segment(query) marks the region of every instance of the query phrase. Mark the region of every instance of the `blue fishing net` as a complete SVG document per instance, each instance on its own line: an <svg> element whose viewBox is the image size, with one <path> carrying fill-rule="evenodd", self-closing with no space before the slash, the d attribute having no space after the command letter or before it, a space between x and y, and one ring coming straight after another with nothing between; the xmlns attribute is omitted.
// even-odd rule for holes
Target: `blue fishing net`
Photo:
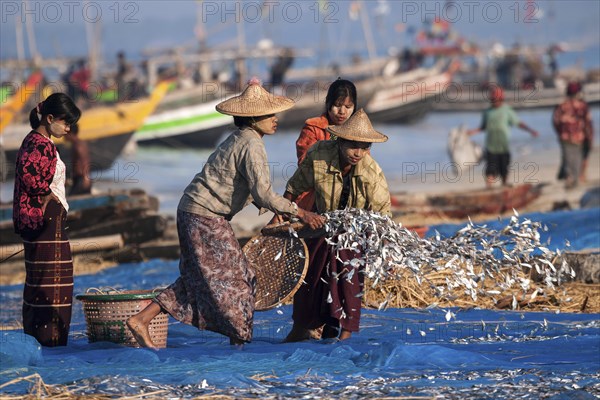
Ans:
<svg viewBox="0 0 600 400"><path fill-rule="evenodd" d="M330 340L295 343L281 343L291 327L291 305L255 314L254 341L238 350L228 345L228 338L170 320L167 348L156 351L129 348L108 342L88 343L81 302L75 300L69 345L61 348L41 348L33 338L18 330L0 331L0 385L37 372L47 384L67 385L70 391L77 394L103 393L117 395L161 392L160 398L225 394L236 397L285 398L302 397L378 398L388 396L442 396L446 398L522 398L583 399L600 397L600 315L547 312L532 312L450 309L456 315L447 321L447 309L411 309L363 310L360 332L344 343ZM177 261L152 261L136 264L126 264L91 275L75 277L75 293L83 293L90 287L111 287L130 290L162 287L174 281L179 275ZM577 249L581 238L598 237L598 229L590 221L596 211L542 214L537 218L560 229L566 225L578 227L576 237L565 235ZM22 285L0 286L0 323L5 324L20 319ZM24 394L30 390L31 382L20 381L1 388L3 394ZM585 219L587 223L572 222L579 218Z"/></svg>

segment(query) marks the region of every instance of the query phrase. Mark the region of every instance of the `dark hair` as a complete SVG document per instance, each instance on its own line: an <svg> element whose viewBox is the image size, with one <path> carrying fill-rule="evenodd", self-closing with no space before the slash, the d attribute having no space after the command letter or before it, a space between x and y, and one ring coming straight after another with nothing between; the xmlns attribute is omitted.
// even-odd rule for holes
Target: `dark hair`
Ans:
<svg viewBox="0 0 600 400"><path fill-rule="evenodd" d="M233 116L234 124L236 127L240 128L247 127L251 127L253 123L253 118L251 117Z"/></svg>
<svg viewBox="0 0 600 400"><path fill-rule="evenodd" d="M567 88L566 92L567 96L574 96L580 92L581 92L582 88L582 85L578 82L570 82L567 86Z"/></svg>
<svg viewBox="0 0 600 400"><path fill-rule="evenodd" d="M78 121L82 113L69 96L63 93L54 93L47 98L36 107L31 110L29 117L30 124L32 129L37 129L41 124L41 120L38 116L38 112L42 117L42 119L48 115L52 115L56 118L63 119L67 124L72 125Z"/></svg>
<svg viewBox="0 0 600 400"><path fill-rule="evenodd" d="M350 81L339 78L329 86L325 101L325 112L328 112L331 108L339 99L343 99L349 96L354 105L353 115L357 108L357 91L355 85Z"/></svg>

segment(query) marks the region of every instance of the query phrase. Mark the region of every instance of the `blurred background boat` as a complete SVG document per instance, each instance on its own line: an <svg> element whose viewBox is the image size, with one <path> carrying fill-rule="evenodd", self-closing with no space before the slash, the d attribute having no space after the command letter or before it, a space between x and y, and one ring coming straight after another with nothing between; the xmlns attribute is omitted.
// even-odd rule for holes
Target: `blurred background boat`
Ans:
<svg viewBox="0 0 600 400"><path fill-rule="evenodd" d="M544 46L528 46L516 44L511 49L506 49L497 42L487 48L477 47L472 52L462 55L463 61L445 95L439 96L433 104L434 111L481 111L489 107L489 87L500 86L505 90L505 102L516 110L544 108L552 108L564 101L567 84L571 81L581 82L583 98L591 105L600 103L600 69L587 70L577 65L559 70L556 61L557 54L582 50L580 45L563 43Z"/></svg>
<svg viewBox="0 0 600 400"><path fill-rule="evenodd" d="M15 90L13 91L14 87L10 86L3 86L0 95L0 133L11 123L29 101L30 98L35 91L35 88L41 83L43 76L41 71L35 70L30 75L26 81Z"/></svg>
<svg viewBox="0 0 600 400"><path fill-rule="evenodd" d="M78 123L80 139L88 143L90 159L90 171L109 169L132 137L133 133L142 126L146 118L150 115L166 93L169 82L160 82L148 97L129 102L118 103L108 106L100 106L88 109L84 111ZM2 146L8 162L6 166L8 176L14 176L14 165L17 153L23 139L32 130L28 124L21 124L11 124L0 133L2 138ZM54 139L66 165L71 165L70 143L62 139Z"/></svg>

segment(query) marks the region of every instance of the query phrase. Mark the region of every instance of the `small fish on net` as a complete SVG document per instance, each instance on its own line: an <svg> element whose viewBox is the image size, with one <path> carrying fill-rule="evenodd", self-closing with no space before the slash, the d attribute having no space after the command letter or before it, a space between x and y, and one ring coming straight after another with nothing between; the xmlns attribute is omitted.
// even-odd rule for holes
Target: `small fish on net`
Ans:
<svg viewBox="0 0 600 400"><path fill-rule="evenodd" d="M345 262L348 271L343 278L350 280L355 271L359 271L371 280L373 288L381 282L397 279L406 279L407 271L419 284L428 283L439 297L449 297L455 289L460 289L474 301L480 296L500 294L513 288L525 291L534 290L533 297L540 294L540 288L533 288L530 274L533 270L549 290L559 285L566 274L574 278L575 272L564 259L558 268L552 262L561 252L548 250L547 244L540 243L539 229L548 230L541 223L526 219L520 220L516 211L503 229L498 230L482 225L475 225L470 219L467 225L448 238L442 238L437 231L432 238L423 238L381 214L360 209L344 209L324 213L326 220L325 230L327 243L338 253L342 250L353 250L357 257ZM443 284L431 282L427 276L433 272L444 272L446 277ZM494 283L494 289L485 288L483 284L486 280Z"/></svg>

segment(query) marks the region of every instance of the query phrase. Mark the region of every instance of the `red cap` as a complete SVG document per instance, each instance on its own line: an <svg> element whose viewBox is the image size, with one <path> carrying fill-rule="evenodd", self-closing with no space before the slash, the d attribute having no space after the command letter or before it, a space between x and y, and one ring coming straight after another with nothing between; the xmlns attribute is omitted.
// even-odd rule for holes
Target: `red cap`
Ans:
<svg viewBox="0 0 600 400"><path fill-rule="evenodd" d="M502 88L497 86L494 87L490 89L490 101L493 103L498 103L503 101L504 99L504 92Z"/></svg>

